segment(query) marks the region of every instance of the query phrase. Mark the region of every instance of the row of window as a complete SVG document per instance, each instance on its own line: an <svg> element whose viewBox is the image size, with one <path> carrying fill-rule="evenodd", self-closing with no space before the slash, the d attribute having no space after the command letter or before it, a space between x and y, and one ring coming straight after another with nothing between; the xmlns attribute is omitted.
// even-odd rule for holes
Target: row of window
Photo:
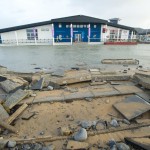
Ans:
<svg viewBox="0 0 150 150"><path fill-rule="evenodd" d="M38 41L38 30L36 29L28 29L26 30L27 34L27 39L29 40L33 40L37 39Z"/></svg>
<svg viewBox="0 0 150 150"><path fill-rule="evenodd" d="M87 25L83 24L85 25L81 24L79 25L73 25L73 28L88 28L90 26L88 25ZM57 26L60 28L62 28L62 24L61 23ZM66 25L66 28L70 28L72 26L70 25ZM94 28L97 28L97 25L94 25Z"/></svg>

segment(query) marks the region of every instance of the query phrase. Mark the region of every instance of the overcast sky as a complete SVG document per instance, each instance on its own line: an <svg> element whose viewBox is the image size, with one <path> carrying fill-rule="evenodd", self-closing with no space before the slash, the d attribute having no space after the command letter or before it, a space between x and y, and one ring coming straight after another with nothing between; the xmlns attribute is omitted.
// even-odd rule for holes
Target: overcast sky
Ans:
<svg viewBox="0 0 150 150"><path fill-rule="evenodd" d="M50 20L54 18L63 17L73 15L79 15L79 14L91 16L106 20L111 18L118 17L122 19L120 23L121 24L131 26L131 27L135 27L150 28L150 0L0 0L0 28L4 28L14 26L43 21Z"/></svg>

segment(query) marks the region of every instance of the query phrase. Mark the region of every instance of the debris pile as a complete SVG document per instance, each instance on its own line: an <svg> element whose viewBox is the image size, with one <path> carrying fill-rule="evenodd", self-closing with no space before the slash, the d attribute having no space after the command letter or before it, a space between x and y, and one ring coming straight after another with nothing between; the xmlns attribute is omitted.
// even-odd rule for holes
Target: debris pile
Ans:
<svg viewBox="0 0 150 150"><path fill-rule="evenodd" d="M52 150L57 149L76 150L80 149L91 150L108 150L106 149L115 150L146 149L146 150L150 149L150 132L149 128L150 124L150 95L148 90L150 76L149 72L133 70L129 69L125 75L122 71L124 67L120 72L107 70L102 70L99 68L86 70L77 68L66 71L58 69L52 73L38 73L32 74L14 73L0 72L0 149L39 150ZM133 63L129 60L128 65ZM127 60L123 60L126 64ZM141 84L143 88L139 87Z"/></svg>

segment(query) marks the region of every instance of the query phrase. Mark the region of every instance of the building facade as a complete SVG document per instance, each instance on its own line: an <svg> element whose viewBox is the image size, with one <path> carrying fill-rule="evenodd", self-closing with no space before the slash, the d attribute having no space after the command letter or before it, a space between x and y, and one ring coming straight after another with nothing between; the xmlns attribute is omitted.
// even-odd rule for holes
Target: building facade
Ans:
<svg viewBox="0 0 150 150"><path fill-rule="evenodd" d="M19 26L2 29L0 29L0 45L50 45L71 44L80 42L89 43L103 43L107 41L125 41L134 40L136 37L136 32L134 28L129 27L110 22L109 21L100 19L82 15L76 15L78 16L73 16L55 19L48 21L30 24Z"/></svg>

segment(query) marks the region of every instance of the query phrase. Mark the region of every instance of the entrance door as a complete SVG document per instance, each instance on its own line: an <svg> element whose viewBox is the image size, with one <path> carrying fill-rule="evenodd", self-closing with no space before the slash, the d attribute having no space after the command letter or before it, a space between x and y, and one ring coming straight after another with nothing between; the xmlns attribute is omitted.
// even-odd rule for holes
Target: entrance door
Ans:
<svg viewBox="0 0 150 150"><path fill-rule="evenodd" d="M75 34L75 42L82 42L82 35L80 34Z"/></svg>

